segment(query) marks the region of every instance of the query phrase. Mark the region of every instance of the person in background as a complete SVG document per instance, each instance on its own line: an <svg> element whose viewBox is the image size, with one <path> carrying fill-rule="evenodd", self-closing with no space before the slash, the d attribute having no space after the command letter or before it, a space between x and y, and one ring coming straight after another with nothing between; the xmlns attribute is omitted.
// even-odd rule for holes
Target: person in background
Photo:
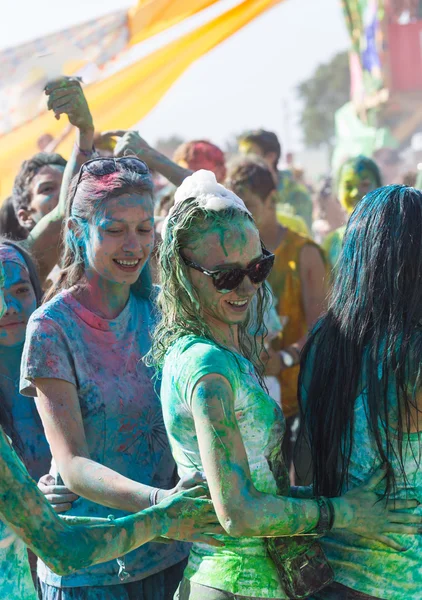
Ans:
<svg viewBox="0 0 422 600"><path fill-rule="evenodd" d="M381 187L382 183L380 171L376 163L369 158L361 155L346 160L340 168L337 178L338 197L341 205L349 216L363 197L369 192ZM325 250L331 269L334 269L340 254L346 226L344 225L327 235L323 243L323 249Z"/></svg>
<svg viewBox="0 0 422 600"><path fill-rule="evenodd" d="M318 244L321 244L328 234L344 225L346 218L346 214L333 190L334 184L332 176L324 176L319 184L316 196L316 206L314 212L314 218L312 228L313 237Z"/></svg>
<svg viewBox="0 0 422 600"><path fill-rule="evenodd" d="M13 203L13 197L9 195L4 201L0 208L0 236L3 236L15 241L27 239L28 231L20 225L16 215Z"/></svg>
<svg viewBox="0 0 422 600"><path fill-rule="evenodd" d="M16 216L20 225L29 233L41 219L53 210L58 204L63 175L67 162L60 154L40 152L30 159L23 162L14 182L12 198Z"/></svg>
<svg viewBox="0 0 422 600"><path fill-rule="evenodd" d="M244 155L252 154L263 158L272 172L275 178L279 195L278 201L280 205L286 205L291 208L293 214L302 217L310 232L312 227L312 216L313 208L311 196L308 189L303 185L295 181L291 170L285 170L279 171L278 166L281 156L281 145L275 133L261 129L246 133L239 138L239 152Z"/></svg>
<svg viewBox="0 0 422 600"><path fill-rule="evenodd" d="M282 337L273 341L266 367L266 374L280 378L283 412L286 418L287 430L284 441L284 447L286 462L290 467L292 463L298 413L297 388L300 352L306 340L307 333L325 308L326 286L326 268L324 254L317 244L308 238L294 232L279 224L276 217L277 191L272 173L265 161L245 157L229 166L226 186L241 197L252 214L266 248L275 254L274 266L268 278L275 298L275 304L282 326ZM300 477L305 478L305 467L306 457L297 456L297 467Z"/></svg>
<svg viewBox="0 0 422 600"><path fill-rule="evenodd" d="M422 476L421 461L422 439L422 235L422 193L410 187L391 185L369 192L358 204L349 219L326 314L316 324L303 351L299 389L307 433L310 440L314 471L314 492L332 497L354 489L362 483L378 464L384 464L386 479L376 490L379 500L387 498L400 511L407 498L417 499L417 506L407 514L416 524L422 517ZM422 536L407 537L392 531L393 548L386 549L366 535L358 536L343 532L331 532L321 541L335 573L335 584L317 594L318 600L382 599L387 600L420 600L422 585Z"/></svg>

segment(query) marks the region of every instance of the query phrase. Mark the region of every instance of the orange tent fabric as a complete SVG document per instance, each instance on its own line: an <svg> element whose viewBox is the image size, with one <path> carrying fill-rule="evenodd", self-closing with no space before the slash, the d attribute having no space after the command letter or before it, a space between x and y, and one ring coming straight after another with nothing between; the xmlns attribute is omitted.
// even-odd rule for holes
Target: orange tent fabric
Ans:
<svg viewBox="0 0 422 600"><path fill-rule="evenodd" d="M139 0L137 6L131 9L128 14L129 38L129 45L135 45L173 26L216 3L219 0Z"/></svg>
<svg viewBox="0 0 422 600"><path fill-rule="evenodd" d="M109 77L86 88L86 93L94 118L95 125L98 130L129 128L144 117L160 100L172 85L192 63L246 25L261 14L284 0L245 0L238 5L202 26L159 49L138 62ZM10 192L14 177L22 160L36 152L36 141L45 131L57 136L64 127L64 121L55 121L51 114L45 114L18 130L3 136L0 151L0 192L2 196ZM65 155L69 154L73 140L68 139L59 146L58 151Z"/></svg>

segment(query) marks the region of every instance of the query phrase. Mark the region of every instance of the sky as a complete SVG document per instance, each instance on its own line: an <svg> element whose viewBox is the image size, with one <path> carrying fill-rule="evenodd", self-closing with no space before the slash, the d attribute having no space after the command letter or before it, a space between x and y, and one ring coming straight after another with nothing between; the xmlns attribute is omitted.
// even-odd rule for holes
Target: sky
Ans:
<svg viewBox="0 0 422 600"><path fill-rule="evenodd" d="M287 151L301 148L301 133L298 124L300 108L295 91L298 84L312 75L318 65L329 60L337 53L349 48L349 40L341 11L340 0L286 0L263 15L192 65L170 90L157 106L137 126L141 134L150 142L176 134L185 139L204 138L221 144L244 130L261 127L275 131L282 139ZM9 3L0 20L0 49L16 45L64 28L135 4L134 0L72 0L68 2L61 0L18 0ZM172 39L171 33L164 35L163 42ZM228 6L235 4L232 0L221 0ZM200 17L191 21L191 26L200 21Z"/></svg>

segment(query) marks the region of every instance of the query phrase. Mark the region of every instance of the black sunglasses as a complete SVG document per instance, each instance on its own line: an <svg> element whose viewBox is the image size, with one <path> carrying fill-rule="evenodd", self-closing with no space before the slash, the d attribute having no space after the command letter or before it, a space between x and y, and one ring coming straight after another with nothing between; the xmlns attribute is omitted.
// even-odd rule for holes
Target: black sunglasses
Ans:
<svg viewBox="0 0 422 600"><path fill-rule="evenodd" d="M125 170L134 172L143 176L150 176L150 171L146 163L136 157L130 156L127 156L118 158L108 157L101 157L90 159L83 164L80 169L72 200L72 202L82 178L84 172L87 172L97 177L105 176L119 171L118 165L122 165Z"/></svg>
<svg viewBox="0 0 422 600"><path fill-rule="evenodd" d="M274 264L275 255L263 248L263 257L253 265L245 269L238 268L220 269L212 271L205 269L196 263L188 259L180 253L180 255L186 266L194 269L212 278L214 286L219 292L224 293L232 291L239 287L245 276L248 276L253 284L262 284L268 276Z"/></svg>

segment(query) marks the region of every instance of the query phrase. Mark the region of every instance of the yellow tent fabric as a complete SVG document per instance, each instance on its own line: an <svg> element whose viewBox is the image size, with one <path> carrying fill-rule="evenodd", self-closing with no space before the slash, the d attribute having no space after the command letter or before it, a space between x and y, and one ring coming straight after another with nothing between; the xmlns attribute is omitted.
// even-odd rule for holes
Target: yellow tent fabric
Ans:
<svg viewBox="0 0 422 600"><path fill-rule="evenodd" d="M145 58L104 80L87 87L86 93L94 118L95 125L98 130L129 128L144 117L159 101L173 84L193 62L242 28L263 12L285 0L244 0L243 2L202 26L161 48ZM2 138L0 152L0 193L3 197L10 192L14 177L22 160L37 151L36 142L39 136L46 132L56 135L62 131L64 122L54 120L51 114L45 114L36 120ZM57 150L65 155L69 154L72 140L68 139Z"/></svg>
<svg viewBox="0 0 422 600"><path fill-rule="evenodd" d="M128 12L129 39L129 45L135 45L173 26L216 3L219 0L139 0L138 4Z"/></svg>

